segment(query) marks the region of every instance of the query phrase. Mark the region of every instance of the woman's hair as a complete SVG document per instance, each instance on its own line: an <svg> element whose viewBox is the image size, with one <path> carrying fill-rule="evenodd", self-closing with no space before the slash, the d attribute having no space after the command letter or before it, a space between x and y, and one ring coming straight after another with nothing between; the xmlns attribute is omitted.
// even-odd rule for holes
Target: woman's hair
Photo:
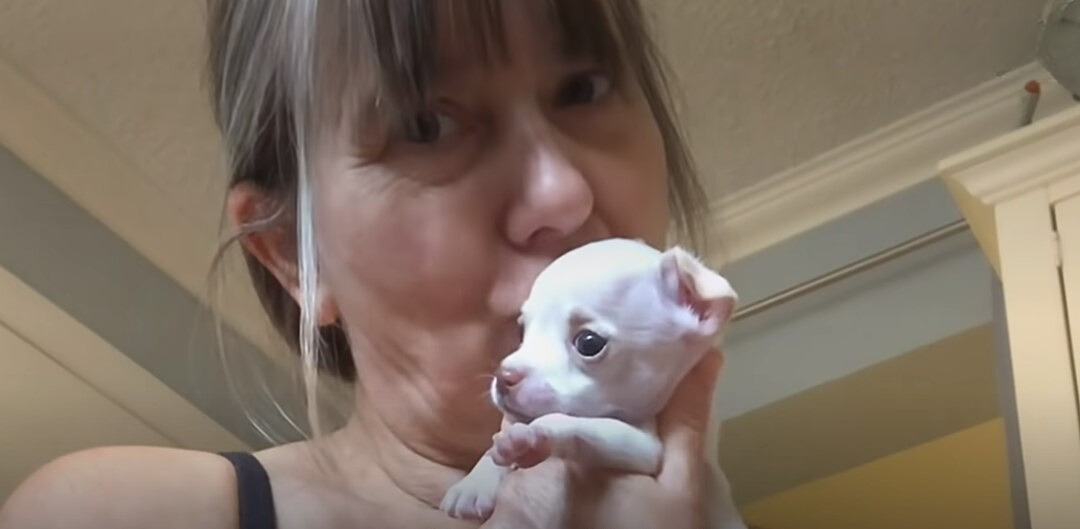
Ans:
<svg viewBox="0 0 1080 529"><path fill-rule="evenodd" d="M315 373L322 371L351 381L357 375L348 339L340 325L316 327L314 316L317 275L311 206L311 159L308 154L343 115L375 113L385 120L401 120L422 107L436 67L436 36L447 32L490 64L506 58L500 0L208 0L209 68L213 111L225 143L230 188L242 184L253 185L275 201L271 214L240 227L222 250L238 238L267 229L294 229L301 298L298 304L268 270L245 249L244 256L253 284L270 319L293 351L300 354L308 400L308 417L313 422ZM539 0L542 4L567 51L592 57L614 73L616 84L636 83L641 89L662 135L670 179L668 200L674 215L674 234L700 249L703 239L702 219L707 203L675 121L662 62L638 0ZM360 101L361 94L375 95L371 101Z"/></svg>

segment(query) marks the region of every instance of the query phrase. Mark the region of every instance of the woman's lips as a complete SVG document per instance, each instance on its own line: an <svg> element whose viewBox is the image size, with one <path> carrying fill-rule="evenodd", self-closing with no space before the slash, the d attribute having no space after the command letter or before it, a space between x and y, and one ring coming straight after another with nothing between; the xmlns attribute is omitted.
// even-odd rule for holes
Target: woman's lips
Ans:
<svg viewBox="0 0 1080 529"><path fill-rule="evenodd" d="M522 341L522 330L517 321L517 314L512 318L504 319L501 323L497 324L499 327L495 341L493 353L497 361L501 361L515 351L520 345Z"/></svg>

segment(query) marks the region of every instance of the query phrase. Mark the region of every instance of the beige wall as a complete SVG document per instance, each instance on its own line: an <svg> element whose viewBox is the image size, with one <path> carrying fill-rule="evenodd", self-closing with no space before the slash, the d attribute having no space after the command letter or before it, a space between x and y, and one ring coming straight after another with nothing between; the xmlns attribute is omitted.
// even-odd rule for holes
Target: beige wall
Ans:
<svg viewBox="0 0 1080 529"><path fill-rule="evenodd" d="M161 445L213 450L244 449L245 445L132 361L5 270L0 269L0 410L0 499L6 498L17 484L37 467L62 454L93 446L123 444Z"/></svg>

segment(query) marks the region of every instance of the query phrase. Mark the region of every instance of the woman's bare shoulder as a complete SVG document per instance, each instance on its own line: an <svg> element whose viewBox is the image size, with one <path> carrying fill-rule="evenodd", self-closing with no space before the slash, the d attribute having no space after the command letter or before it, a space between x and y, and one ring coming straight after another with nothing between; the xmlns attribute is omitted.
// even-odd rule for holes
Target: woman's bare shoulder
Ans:
<svg viewBox="0 0 1080 529"><path fill-rule="evenodd" d="M84 450L57 458L39 469L19 486L0 509L0 529L47 529L65 527L100 528L191 527L232 529L238 526L235 475L231 464L221 456L212 453L157 447L104 447Z"/></svg>

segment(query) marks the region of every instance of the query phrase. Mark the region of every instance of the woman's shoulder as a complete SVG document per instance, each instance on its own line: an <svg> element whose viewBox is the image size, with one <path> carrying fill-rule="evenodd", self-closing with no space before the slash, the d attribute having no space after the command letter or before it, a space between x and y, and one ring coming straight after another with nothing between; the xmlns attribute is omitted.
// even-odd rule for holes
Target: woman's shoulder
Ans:
<svg viewBox="0 0 1080 529"><path fill-rule="evenodd" d="M87 449L57 458L40 468L19 486L0 509L0 529L18 528L25 529L72 527L96 528L193 527L232 529L238 525L235 472L229 461L217 454L183 449L132 446Z"/></svg>

